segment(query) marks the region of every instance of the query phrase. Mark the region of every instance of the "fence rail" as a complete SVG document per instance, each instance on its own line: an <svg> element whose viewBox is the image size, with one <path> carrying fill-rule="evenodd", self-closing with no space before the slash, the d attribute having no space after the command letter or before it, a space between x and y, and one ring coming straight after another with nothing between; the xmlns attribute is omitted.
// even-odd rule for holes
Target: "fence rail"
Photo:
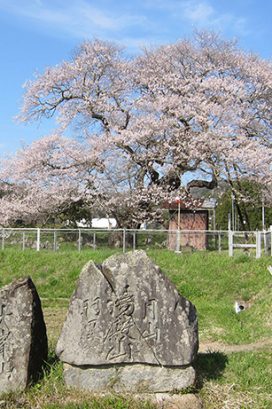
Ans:
<svg viewBox="0 0 272 409"><path fill-rule="evenodd" d="M88 228L68 229L36 228L0 228L0 243L2 250L13 246L19 250L33 249L37 251L48 250L56 251L67 249L81 251L88 248L95 249L108 247L113 248L120 248L124 252L130 249L165 248L178 252L186 252L202 250L217 251L228 251L229 256L233 256L236 250L247 252L255 250L256 258L260 258L263 254L272 256L272 250L271 246L272 238L272 230L264 231L250 231L246 232L226 230L161 230L149 229L145 230L123 229L92 229Z"/></svg>

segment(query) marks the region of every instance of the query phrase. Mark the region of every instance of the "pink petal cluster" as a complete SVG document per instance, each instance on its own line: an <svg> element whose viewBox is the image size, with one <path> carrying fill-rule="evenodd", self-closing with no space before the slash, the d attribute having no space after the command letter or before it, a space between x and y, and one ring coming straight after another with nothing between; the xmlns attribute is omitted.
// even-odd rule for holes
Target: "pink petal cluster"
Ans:
<svg viewBox="0 0 272 409"><path fill-rule="evenodd" d="M139 56L128 60L117 45L97 40L82 44L71 60L49 68L45 72L26 84L24 103L20 117L24 121L56 115L60 125L58 134L41 139L2 163L0 174L4 193L1 199L1 224L8 224L17 219L30 220L46 220L47 215L63 211L69 202L84 200L92 209L101 208L106 214L117 217L119 225L131 227L136 226L143 220L159 217L158 209L163 201L172 199L178 196L188 201L188 192L183 183L184 179L202 180L214 187L221 178L230 183L245 177L261 183L267 200L271 200L272 126L272 63L254 55L243 52L232 42L225 41L213 33L201 33L193 39L145 51ZM74 128L77 134L75 139L62 136L68 126Z"/></svg>

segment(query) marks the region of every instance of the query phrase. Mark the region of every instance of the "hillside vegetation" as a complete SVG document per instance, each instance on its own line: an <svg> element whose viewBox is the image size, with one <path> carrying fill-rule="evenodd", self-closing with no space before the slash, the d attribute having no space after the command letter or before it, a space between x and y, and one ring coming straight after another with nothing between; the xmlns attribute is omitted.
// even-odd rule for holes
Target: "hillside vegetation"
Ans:
<svg viewBox="0 0 272 409"><path fill-rule="evenodd" d="M224 254L203 252L188 254L178 254L163 250L151 250L147 253L154 260L176 285L181 294L194 303L198 311L200 342L200 353L195 364L198 376L198 380L193 392L197 393L203 398L206 409L235 408L252 408L259 409L272 407L272 357L270 340L272 334L271 301L272 278L267 268L272 262L272 257L267 257L257 260L243 254L230 258ZM66 389L62 379L62 365L56 360L54 349L66 312L70 297L75 287L76 281L82 267L90 258L99 264L114 251L110 250L88 250L81 252L60 252L56 253L45 251L38 252L33 251L17 252L13 250L0 251L0 286L10 283L13 279L24 276L31 276L41 297L47 326L50 348L50 358L44 379L23 394L12 394L2 397L4 408L32 408L56 409L61 407L66 409L87 408L112 408L121 409L152 408L152 404L134 401L127 397L116 397L95 398L89 395ZM234 311L234 303L241 300L246 303L246 309L238 314Z"/></svg>

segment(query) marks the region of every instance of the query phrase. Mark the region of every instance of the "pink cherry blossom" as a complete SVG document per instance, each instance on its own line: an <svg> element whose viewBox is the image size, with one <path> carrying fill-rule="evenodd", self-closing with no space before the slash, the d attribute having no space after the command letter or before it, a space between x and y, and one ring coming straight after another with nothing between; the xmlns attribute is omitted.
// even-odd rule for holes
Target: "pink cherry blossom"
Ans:
<svg viewBox="0 0 272 409"><path fill-rule="evenodd" d="M25 84L26 91L20 118L25 122L55 115L60 125L57 135L41 139L1 164L1 178L5 193L1 200L2 224L9 224L17 218L37 220L44 219L46 215L60 212L70 201L83 200L93 209L101 209L106 214L116 216L120 225L133 227L145 219L157 217L156 209L164 200L171 200L177 196L186 199L192 186L215 187L220 179L228 181L235 192L233 181L244 177L261 182L267 202L271 200L271 171L272 63L241 50L232 42L225 41L213 33L201 33L193 39L144 51L140 56L128 59L118 46L102 41L84 42L71 60L49 68L42 74ZM67 127L76 129L75 139L62 137ZM185 179L191 181L187 186L182 184Z"/></svg>

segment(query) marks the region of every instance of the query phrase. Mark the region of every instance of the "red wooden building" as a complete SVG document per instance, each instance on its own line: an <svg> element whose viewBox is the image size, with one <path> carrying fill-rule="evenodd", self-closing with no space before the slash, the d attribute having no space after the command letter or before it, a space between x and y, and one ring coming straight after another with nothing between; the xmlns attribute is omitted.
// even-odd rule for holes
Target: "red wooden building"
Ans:
<svg viewBox="0 0 272 409"><path fill-rule="evenodd" d="M207 232L209 228L209 216L213 221L215 213L215 201L209 200L199 200L194 208L190 208L182 201L177 201L167 204L165 207L169 209L170 217L169 225L168 244L169 249L178 251L183 248L190 248L199 250L203 250L207 248Z"/></svg>

